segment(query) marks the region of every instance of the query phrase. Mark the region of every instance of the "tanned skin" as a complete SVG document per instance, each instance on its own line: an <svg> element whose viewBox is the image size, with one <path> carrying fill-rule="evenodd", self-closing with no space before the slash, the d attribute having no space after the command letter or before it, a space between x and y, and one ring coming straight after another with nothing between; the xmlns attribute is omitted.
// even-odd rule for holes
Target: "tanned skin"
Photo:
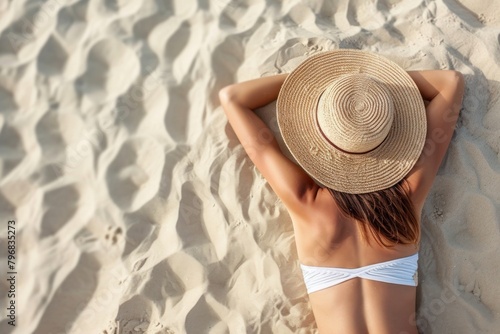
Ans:
<svg viewBox="0 0 500 334"><path fill-rule="evenodd" d="M328 190L317 185L307 173L282 153L272 132L253 111L277 99L280 88L288 74L279 74L227 86L219 91L219 98L229 122L250 158L285 206L292 219L299 261L305 265L353 268L409 256L418 251L418 244L398 245L392 248L383 248L370 236L364 240L356 222L342 214ZM357 278L310 294L309 298L319 331L323 334L398 334L402 333L417 334L416 319L416 287L393 284ZM453 70L425 70L407 72L415 82L426 105L427 123L427 135L426 144L417 164L405 177L408 182L410 196L419 222L422 208L450 142L461 107L464 89L464 81L461 73Z"/></svg>

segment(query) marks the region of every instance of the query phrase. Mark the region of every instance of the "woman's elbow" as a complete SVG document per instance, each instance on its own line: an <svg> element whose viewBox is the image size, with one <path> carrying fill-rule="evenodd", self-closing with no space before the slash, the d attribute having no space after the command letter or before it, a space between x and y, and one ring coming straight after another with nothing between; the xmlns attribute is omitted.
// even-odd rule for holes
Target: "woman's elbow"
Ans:
<svg viewBox="0 0 500 334"><path fill-rule="evenodd" d="M234 95L234 93L232 85L228 85L219 90L218 95L220 103L222 104L226 103L232 99Z"/></svg>
<svg viewBox="0 0 500 334"><path fill-rule="evenodd" d="M456 70L451 70L448 72L450 72L448 81L449 85L456 87L457 91L463 91L464 89L464 81L465 83L464 77L462 73Z"/></svg>
<svg viewBox="0 0 500 334"><path fill-rule="evenodd" d="M456 70L446 70L446 79L443 88L441 92L446 96L451 99L455 108L459 108L462 102L465 86L465 82L464 77L462 73Z"/></svg>

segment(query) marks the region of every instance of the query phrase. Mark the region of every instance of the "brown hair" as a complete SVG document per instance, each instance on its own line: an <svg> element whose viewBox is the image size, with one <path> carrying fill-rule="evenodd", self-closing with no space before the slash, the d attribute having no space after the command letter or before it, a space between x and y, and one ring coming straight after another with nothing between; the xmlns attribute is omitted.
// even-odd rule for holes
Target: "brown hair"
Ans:
<svg viewBox="0 0 500 334"><path fill-rule="evenodd" d="M386 247L391 247L397 244L409 244L418 243L420 239L420 228L408 190L403 186L407 185L405 179L403 179L391 187L383 190L362 194L350 194L341 192L328 188L338 206L344 214L357 220L360 225L363 237L367 240L368 229L378 243Z"/></svg>

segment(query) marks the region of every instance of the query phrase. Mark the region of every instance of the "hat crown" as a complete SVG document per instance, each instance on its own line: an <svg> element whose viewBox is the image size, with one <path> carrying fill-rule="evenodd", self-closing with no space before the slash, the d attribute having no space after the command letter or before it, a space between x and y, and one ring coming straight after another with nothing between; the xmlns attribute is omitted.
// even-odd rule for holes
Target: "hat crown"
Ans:
<svg viewBox="0 0 500 334"><path fill-rule="evenodd" d="M317 108L317 123L321 133L332 145L348 153L363 153L371 151L380 145L388 135L394 119L394 107L391 94L383 83L366 74L360 73L342 75L327 86L320 97Z"/></svg>

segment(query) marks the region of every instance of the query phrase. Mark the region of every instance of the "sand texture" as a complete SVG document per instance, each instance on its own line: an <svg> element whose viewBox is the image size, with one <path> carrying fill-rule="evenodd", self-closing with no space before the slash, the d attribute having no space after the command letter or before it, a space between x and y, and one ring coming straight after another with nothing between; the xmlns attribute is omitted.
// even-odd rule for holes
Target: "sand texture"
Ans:
<svg viewBox="0 0 500 334"><path fill-rule="evenodd" d="M104 334L133 333L168 334L317 333L298 263L291 220L282 203L245 153L221 109L217 94L224 85L293 70L306 56L319 51L346 48L360 49L381 53L408 70L431 69L455 69L465 74L466 88L463 107L454 137L423 211L423 233L419 264L418 313L414 319L423 334L500 333L500 2L468 0L340 0L266 0L0 0L0 289L0 332L16 334ZM7 324L7 220L16 220L16 328ZM274 103L256 111L273 130L286 154L277 126Z"/></svg>

